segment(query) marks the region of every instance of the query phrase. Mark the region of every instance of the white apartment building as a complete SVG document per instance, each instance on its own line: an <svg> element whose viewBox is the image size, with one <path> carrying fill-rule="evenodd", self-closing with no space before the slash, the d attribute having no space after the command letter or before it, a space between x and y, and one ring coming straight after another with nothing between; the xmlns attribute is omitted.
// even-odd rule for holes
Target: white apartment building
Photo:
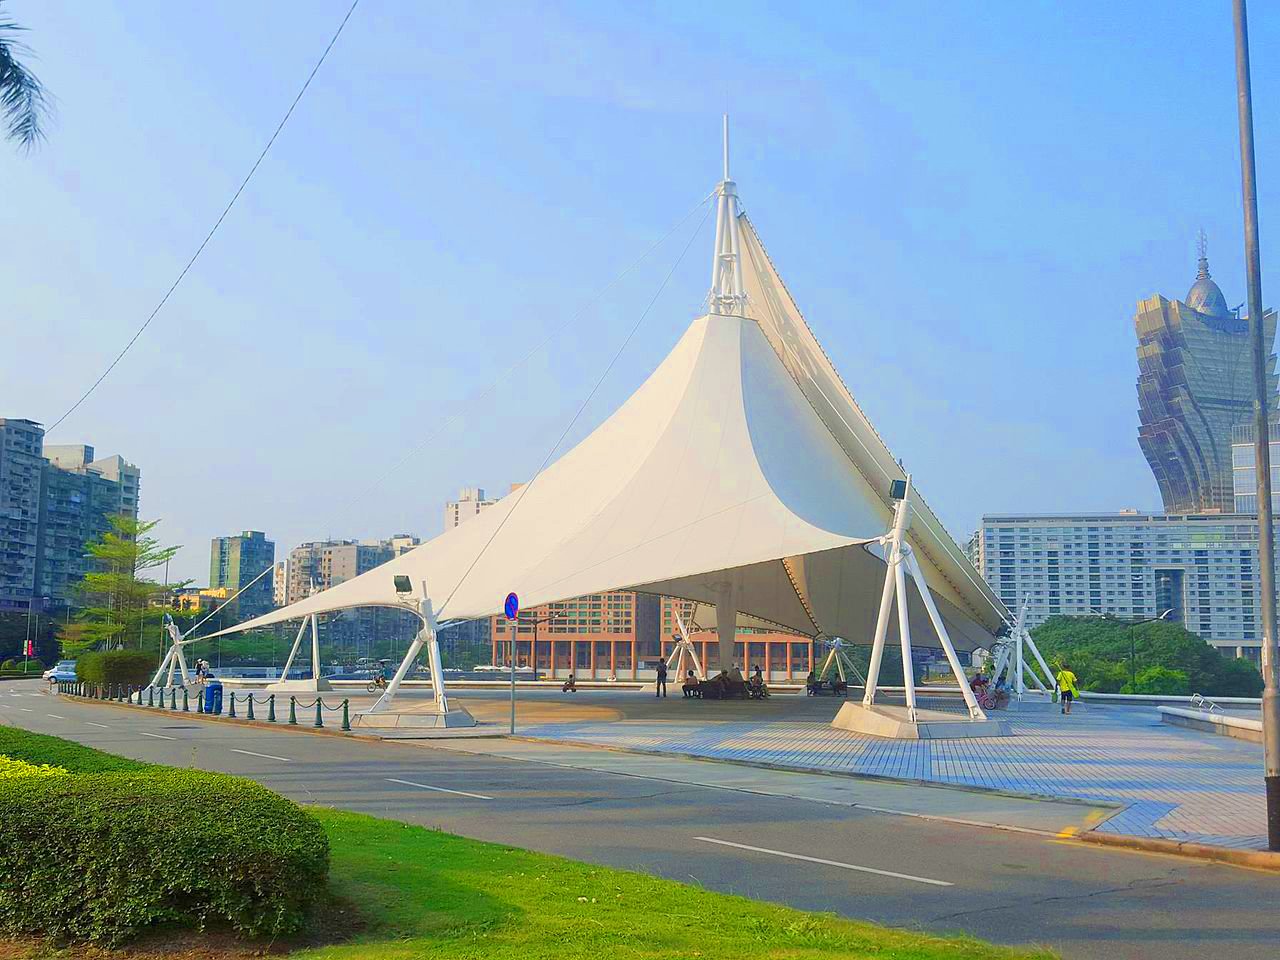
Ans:
<svg viewBox="0 0 1280 960"><path fill-rule="evenodd" d="M497 501L486 498L484 489L476 487L466 487L461 489L458 500L446 502L444 512L444 529L449 530L474 517Z"/></svg>
<svg viewBox="0 0 1280 960"><path fill-rule="evenodd" d="M1050 515L994 514L984 515L976 546L978 569L1012 613L1028 602L1028 625L1034 627L1054 615L1082 616L1108 614L1121 618L1155 617L1166 610L1174 611L1168 616L1225 653L1259 662L1261 635L1258 621L1257 517L1246 514L1163 515L1127 511L1119 513Z"/></svg>

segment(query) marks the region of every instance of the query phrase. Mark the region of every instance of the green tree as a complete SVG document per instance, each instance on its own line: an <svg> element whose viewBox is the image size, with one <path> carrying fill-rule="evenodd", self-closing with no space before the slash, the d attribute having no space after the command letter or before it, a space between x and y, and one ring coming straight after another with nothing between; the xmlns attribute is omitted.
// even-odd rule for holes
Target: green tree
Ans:
<svg viewBox="0 0 1280 960"><path fill-rule="evenodd" d="M159 626L166 610L162 602L169 591L185 586L187 582L165 585L145 576L146 572L161 567L177 553L179 546L162 547L150 533L159 521L142 521L125 514L109 517L110 527L99 539L86 544L86 554L93 562L78 588L86 604L79 612L76 623L64 629L60 637L65 655L72 656L89 649L132 648L158 650L164 645Z"/></svg>
<svg viewBox="0 0 1280 960"><path fill-rule="evenodd" d="M6 130L5 135L25 149L29 149L44 137L44 125L50 110L49 97L39 80L19 59L19 55L30 55L30 49L17 38L25 29L0 12L0 110Z"/></svg>
<svg viewBox="0 0 1280 960"><path fill-rule="evenodd" d="M1263 685L1259 670L1247 661L1226 657L1179 624L1161 621L1132 626L1121 620L1102 617L1075 617L1053 616L1032 632L1036 643L1052 664L1069 663L1084 689L1096 692L1120 692L1130 681L1131 672L1139 678L1148 668L1157 667L1181 673L1186 679L1185 691L1214 696L1259 696Z"/></svg>
<svg viewBox="0 0 1280 960"><path fill-rule="evenodd" d="M1186 695L1190 693L1188 678L1183 671L1171 669L1154 664L1138 673L1133 682L1124 684L1120 692L1124 693L1150 695Z"/></svg>

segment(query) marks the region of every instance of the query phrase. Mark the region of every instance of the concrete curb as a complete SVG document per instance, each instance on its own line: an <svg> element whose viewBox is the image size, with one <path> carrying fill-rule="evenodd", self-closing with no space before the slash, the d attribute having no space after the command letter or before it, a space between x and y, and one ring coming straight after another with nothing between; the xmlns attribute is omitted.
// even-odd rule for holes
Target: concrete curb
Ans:
<svg viewBox="0 0 1280 960"><path fill-rule="evenodd" d="M67 694L54 695L72 702L134 710L142 710L148 714L194 720L212 724L222 723L259 728L267 730L357 739L378 743L405 742L420 742L427 743L439 739L495 739L505 737L506 733L488 732L468 736L456 734L449 737L431 737L390 739L373 734L340 730L340 723L322 728L315 728L310 721L300 721L292 726L285 719L272 722L260 719L249 720L240 716L231 718L226 715L212 715L188 711L141 707L136 704L76 696Z"/></svg>
<svg viewBox="0 0 1280 960"><path fill-rule="evenodd" d="M1228 864L1275 872L1280 872L1280 853L1266 851L1237 849L1187 841L1140 837L1131 835L1098 833L1096 830L1076 835L1078 840L1094 844L1132 850L1165 854Z"/></svg>
<svg viewBox="0 0 1280 960"><path fill-rule="evenodd" d="M258 719L250 720L241 717L231 718L225 715L211 715L189 711L141 707L135 704L64 694L53 695L71 702L142 712L148 715L194 720L212 724L219 723L255 727L276 731L360 739L381 742L381 738L354 732L345 732L338 728L317 728L308 723L289 724L286 719L273 722Z"/></svg>

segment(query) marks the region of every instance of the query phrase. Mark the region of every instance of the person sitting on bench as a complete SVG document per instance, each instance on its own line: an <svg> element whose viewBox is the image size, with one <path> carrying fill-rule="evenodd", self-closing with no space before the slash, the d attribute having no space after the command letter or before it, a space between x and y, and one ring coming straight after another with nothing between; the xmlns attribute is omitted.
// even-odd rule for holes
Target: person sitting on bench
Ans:
<svg viewBox="0 0 1280 960"><path fill-rule="evenodd" d="M818 695L821 690L823 683L818 677L815 671L811 670L806 679L806 694L812 696Z"/></svg>
<svg viewBox="0 0 1280 960"><path fill-rule="evenodd" d="M769 697L769 692L762 675L761 668L757 664L749 682L749 694L752 699L764 699Z"/></svg>
<svg viewBox="0 0 1280 960"><path fill-rule="evenodd" d="M691 698L701 696L698 689L699 681L691 668L682 682L682 691L685 698Z"/></svg>
<svg viewBox="0 0 1280 960"><path fill-rule="evenodd" d="M574 674L570 673L562 687L562 692L577 692L576 681Z"/></svg>

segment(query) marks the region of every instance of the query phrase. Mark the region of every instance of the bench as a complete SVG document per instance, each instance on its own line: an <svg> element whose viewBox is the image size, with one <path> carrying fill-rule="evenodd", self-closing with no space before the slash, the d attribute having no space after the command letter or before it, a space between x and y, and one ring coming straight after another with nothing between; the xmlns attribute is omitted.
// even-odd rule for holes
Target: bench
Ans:
<svg viewBox="0 0 1280 960"><path fill-rule="evenodd" d="M745 682L737 680L730 680L726 683L712 680L700 681L697 690L697 696L703 699L746 699L748 695L748 689Z"/></svg>
<svg viewBox="0 0 1280 960"><path fill-rule="evenodd" d="M837 678L830 680L819 680L814 684L808 685L806 689L807 694L811 696L829 695L834 696L848 696L848 684Z"/></svg>

